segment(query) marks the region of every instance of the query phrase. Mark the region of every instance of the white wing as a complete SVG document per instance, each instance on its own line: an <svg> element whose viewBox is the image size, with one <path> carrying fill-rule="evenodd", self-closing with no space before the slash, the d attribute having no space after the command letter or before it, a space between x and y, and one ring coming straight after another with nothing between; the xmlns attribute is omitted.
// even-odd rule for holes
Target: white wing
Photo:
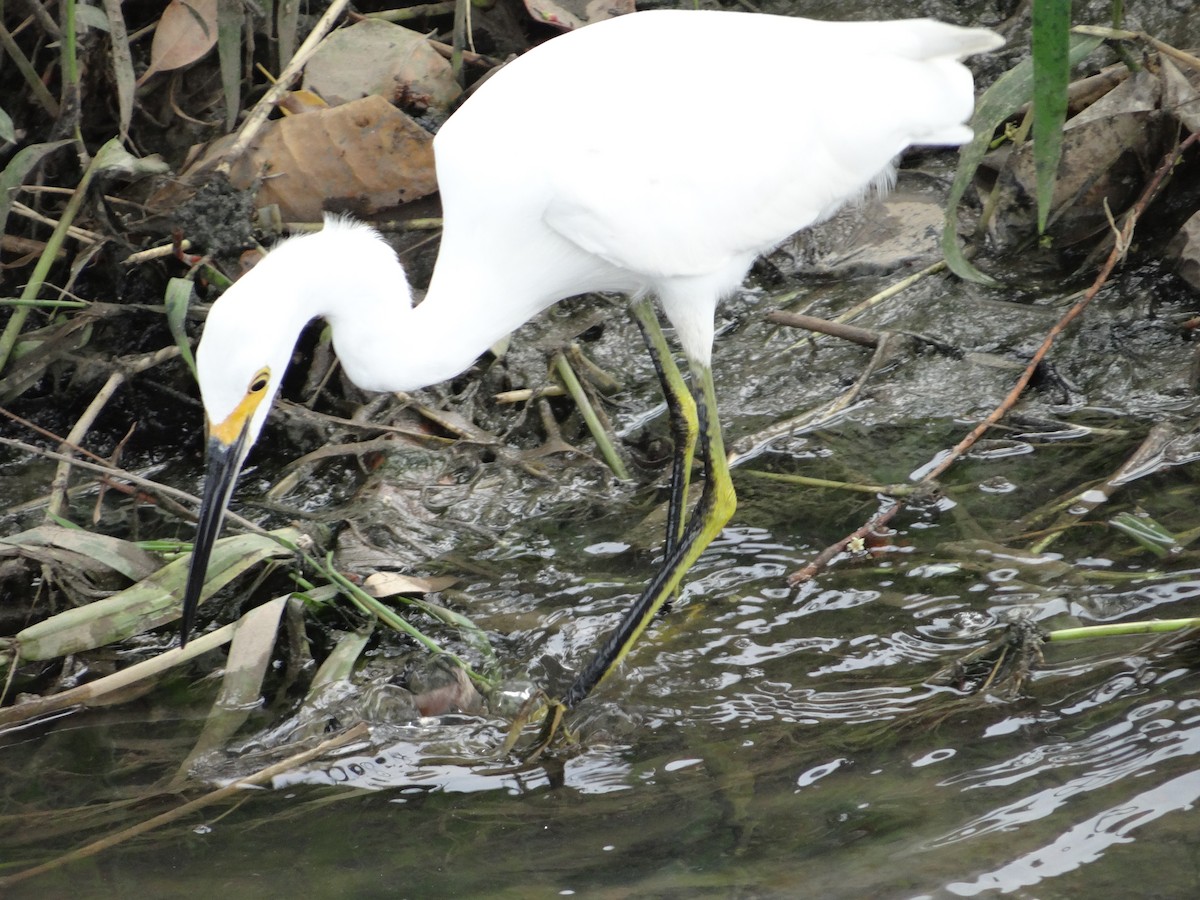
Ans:
<svg viewBox="0 0 1200 900"><path fill-rule="evenodd" d="M523 160L508 163L541 168L547 183L545 222L569 240L620 268L658 277L702 275L724 264L725 259L763 252L869 188L903 149L913 143L961 143L971 135L963 126L973 107L972 76L954 58L995 43L995 35L924 20L878 23L829 23L758 15L639 13L552 40L497 77L493 90L505 87L512 96L507 134L523 148Z"/></svg>

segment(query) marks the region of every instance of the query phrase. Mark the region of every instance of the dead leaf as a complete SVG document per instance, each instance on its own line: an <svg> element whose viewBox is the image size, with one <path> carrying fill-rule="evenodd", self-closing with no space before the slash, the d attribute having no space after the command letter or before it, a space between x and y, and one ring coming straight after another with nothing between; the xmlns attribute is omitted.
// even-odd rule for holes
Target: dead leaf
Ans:
<svg viewBox="0 0 1200 900"><path fill-rule="evenodd" d="M1048 232L1058 248L1073 246L1109 229L1109 212L1116 217L1136 198L1147 178L1160 161L1175 125L1159 108L1162 89L1158 78L1144 70L1121 84L1068 122L1063 133L1062 157L1055 187ZM1031 142L995 155L990 165L1003 164L999 177L1000 195L990 233L998 249L1011 252L1025 245L1036 234L1035 175Z"/></svg>
<svg viewBox="0 0 1200 900"><path fill-rule="evenodd" d="M534 19L567 30L572 30L594 22L634 12L635 6L633 0L525 0L525 7Z"/></svg>
<svg viewBox="0 0 1200 900"><path fill-rule="evenodd" d="M440 716L455 712L475 714L482 710L483 704L481 697L462 668L443 657L437 657L417 666L409 672L407 688L412 692L415 703L422 716Z"/></svg>
<svg viewBox="0 0 1200 900"><path fill-rule="evenodd" d="M196 760L205 753L223 746L259 706L287 598L286 594L268 601L252 609L241 617L237 624L223 671L220 692L206 720L204 728L191 751L177 770L176 781L184 780Z"/></svg>
<svg viewBox="0 0 1200 900"><path fill-rule="evenodd" d="M264 128L255 146L234 164L229 176L232 185L246 190L262 178L257 201L259 207L277 203L284 218L317 222L325 209L344 210L364 217L435 192L436 187L431 134L379 96L372 96L340 106L276 120ZM209 154L205 166L219 162L219 154Z"/></svg>
<svg viewBox="0 0 1200 900"><path fill-rule="evenodd" d="M305 68L304 87L318 94L333 106L376 94L407 109L432 107L445 112L461 93L448 61L432 47L424 36L406 28L376 19L367 19L335 31L325 38Z"/></svg>
<svg viewBox="0 0 1200 900"><path fill-rule="evenodd" d="M117 572L134 582L149 576L161 566L161 562L134 543L80 529L66 528L57 525L45 524L0 540L0 558L12 554L20 553L34 559L45 561L44 552L53 555L53 551L65 551L88 562L88 567L97 571L108 570Z"/></svg>
<svg viewBox="0 0 1200 900"><path fill-rule="evenodd" d="M365 579L362 587L371 597L380 598L402 594L422 594L440 591L454 584L458 580L450 576L442 576L427 578L421 578L390 572L378 572Z"/></svg>
<svg viewBox="0 0 1200 900"><path fill-rule="evenodd" d="M1200 290L1200 213L1195 213L1184 225L1169 243L1166 254L1167 258L1173 261L1178 275L1196 290Z"/></svg>
<svg viewBox="0 0 1200 900"><path fill-rule="evenodd" d="M298 90L289 92L279 101L279 109L285 115L298 115L316 110L328 108L329 104L320 96L310 90Z"/></svg>
<svg viewBox="0 0 1200 900"><path fill-rule="evenodd" d="M1190 69L1186 76L1167 56L1161 58L1164 93L1162 106L1167 112L1176 117L1189 132L1200 131L1200 91L1196 88L1200 80L1200 73Z"/></svg>
<svg viewBox="0 0 1200 900"><path fill-rule="evenodd" d="M165 9L156 27L151 47L151 59L149 67L137 81L139 87L154 74L187 66L202 58L215 46L217 39L217 18L218 0L172 0Z"/></svg>

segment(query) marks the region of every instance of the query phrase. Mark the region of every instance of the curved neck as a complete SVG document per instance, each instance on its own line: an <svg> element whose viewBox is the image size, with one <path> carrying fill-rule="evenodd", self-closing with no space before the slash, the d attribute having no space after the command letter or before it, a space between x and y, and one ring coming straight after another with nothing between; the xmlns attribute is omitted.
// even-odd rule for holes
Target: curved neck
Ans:
<svg viewBox="0 0 1200 900"><path fill-rule="evenodd" d="M331 325L335 349L346 373L355 384L364 389L380 391L413 391L453 378L470 367L478 357L508 333L509 327L479 315L465 315L460 307L452 301L455 295L429 293L426 299L414 308L408 295L397 297L395 280L387 284L360 284L352 303L340 303L336 309L325 309L321 313ZM345 299L347 285L339 289Z"/></svg>
<svg viewBox="0 0 1200 900"><path fill-rule="evenodd" d="M284 241L217 301L234 318L232 307L242 306L236 324L253 334L257 329L289 330L293 342L278 348L290 356L295 338L311 318L323 317L330 323L336 352L348 377L361 388L378 391L412 391L450 379L469 368L481 354L551 303L566 295L556 258L547 259L542 245L527 249L529 259L509 260L503 278L479 261L479 248L448 254L445 239L426 299L414 308L407 278L393 250L369 227L342 220L328 220L324 231Z"/></svg>

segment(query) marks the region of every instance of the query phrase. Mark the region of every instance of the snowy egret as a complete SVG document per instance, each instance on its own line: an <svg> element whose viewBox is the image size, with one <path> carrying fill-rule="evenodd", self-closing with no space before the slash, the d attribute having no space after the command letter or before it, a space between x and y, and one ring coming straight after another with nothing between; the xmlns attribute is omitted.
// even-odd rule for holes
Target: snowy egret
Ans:
<svg viewBox="0 0 1200 900"><path fill-rule="evenodd" d="M392 250L367 226L333 218L320 233L285 240L219 298L211 309L196 359L208 427L209 468L183 610L182 639L187 642L212 546L240 467L261 429L303 326L317 316L329 321L337 353L348 377L365 390L416 390L458 375L499 339L560 299L592 291L627 293L664 387L676 440L665 562L559 703L558 710L575 706L624 656L734 510L735 498L723 446L710 364L716 302L739 287L755 257L892 178L895 157L912 144L959 146L972 138L973 78L961 59L1003 43L994 32L923 20L847 23L719 11L656 11L616 18L554 38L499 70L446 123L434 142L445 229L427 298L414 308L405 275ZM692 391L674 363L650 301L657 296L692 371ZM684 502L697 441L705 477L697 508L684 523Z"/></svg>

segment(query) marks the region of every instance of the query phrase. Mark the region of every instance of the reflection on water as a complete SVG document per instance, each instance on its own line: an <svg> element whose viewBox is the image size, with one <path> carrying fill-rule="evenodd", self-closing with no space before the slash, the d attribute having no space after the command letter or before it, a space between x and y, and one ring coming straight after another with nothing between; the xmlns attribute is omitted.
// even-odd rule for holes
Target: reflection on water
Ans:
<svg viewBox="0 0 1200 900"><path fill-rule="evenodd" d="M1123 720L1080 736L1033 749L999 763L946 779L942 785L980 793L998 804L927 845L931 851L966 842L976 856L987 853L988 838L1000 834L1007 851L995 868L966 881L946 885L955 895L974 896L996 889L1010 890L1032 886L1098 861L1114 846L1135 842L1139 831L1167 814L1190 811L1200 795L1200 770L1193 768L1200 748L1200 700L1156 701L1130 710ZM1061 820L1052 840L1038 841L1040 821Z"/></svg>

